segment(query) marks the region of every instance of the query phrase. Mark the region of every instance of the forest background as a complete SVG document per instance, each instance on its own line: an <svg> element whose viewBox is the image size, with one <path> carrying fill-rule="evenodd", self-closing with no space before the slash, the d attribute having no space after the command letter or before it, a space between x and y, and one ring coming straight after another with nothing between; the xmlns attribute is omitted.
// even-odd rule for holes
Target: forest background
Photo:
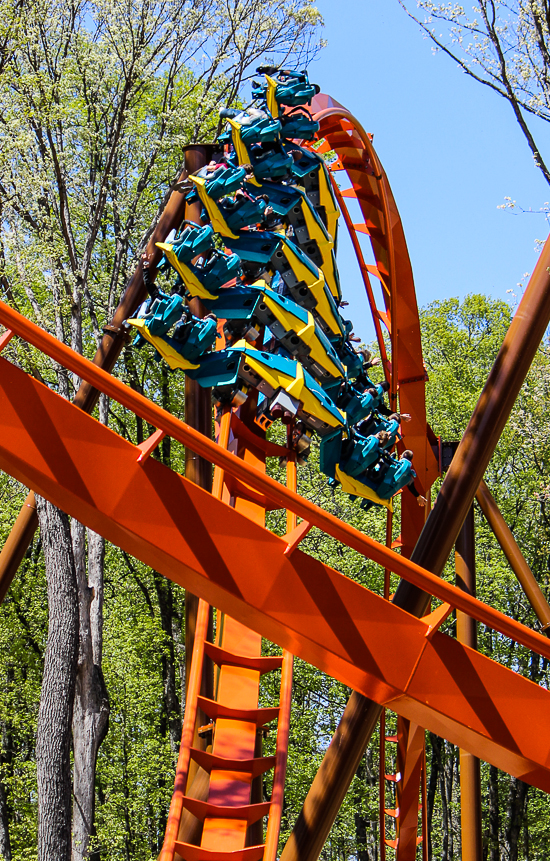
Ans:
<svg viewBox="0 0 550 861"><path fill-rule="evenodd" d="M189 141L214 139L218 107L237 102L254 67L266 57L302 66L318 57L322 69L320 4L299 0L168 2L56 4L45 0L2 0L0 7L0 90L1 298L86 355L92 355L182 161L182 149ZM146 859L158 855L171 792L185 698L184 592L56 511L41 508L41 527L0 611L0 851L5 861L49 858ZM461 435L509 323L514 298L460 292L461 299L438 299L421 310L427 371L429 422L445 440ZM538 581L548 592L550 536L548 444L544 430L548 422L548 345L543 343L486 477ZM282 839L289 833L350 691L302 662L297 662L289 766ZM545 795L483 764L484 850L490 861L547 858L550 815ZM378 859L377 740L367 750L324 850L323 859ZM460 857L458 750L428 734L429 857L449 861ZM63 671L72 682L61 698L65 741L74 739L58 761L65 781L57 798L62 825L69 823L69 839L48 855L52 828L39 775L50 767L39 744L47 736L47 696L56 695L52 635L56 627L65 648ZM538 625L481 517L477 515L479 597L530 626ZM165 373L146 351L125 350L115 370L120 378L184 418L183 379ZM300 474L300 490L372 535L381 534L382 522L376 515L364 515L318 478L315 452ZM513 647L503 638L480 629L480 649L547 686L548 665ZM373 588L380 588L378 571L333 543L310 535L304 548ZM12 342L6 355L66 397L72 397L79 381L42 357ZM96 415L133 442L141 442L150 429L120 408L102 399ZM0 478L0 539L4 541L27 492L4 474ZM183 472L182 449L165 439L156 457ZM56 543L64 551L63 580L47 563ZM262 689L263 706L277 699L275 676ZM344 293L355 276L343 259ZM505 289L517 292L515 274L508 273ZM65 597L59 625L57 595ZM409 176L414 172L403 148Z"/></svg>

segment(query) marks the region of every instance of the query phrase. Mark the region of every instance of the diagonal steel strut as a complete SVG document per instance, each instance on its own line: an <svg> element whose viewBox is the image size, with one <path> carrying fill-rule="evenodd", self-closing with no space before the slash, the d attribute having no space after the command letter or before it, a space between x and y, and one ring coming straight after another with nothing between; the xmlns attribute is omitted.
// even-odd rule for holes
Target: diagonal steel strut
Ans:
<svg viewBox="0 0 550 861"><path fill-rule="evenodd" d="M546 242L464 435L445 478L438 496L410 560L440 576L502 432L550 320L550 237ZM357 693L353 693L304 803L303 808L282 854L281 861L316 861L326 840L365 749L372 735L380 713L380 706ZM396 605L417 616L424 615L430 595L402 580L393 600Z"/></svg>

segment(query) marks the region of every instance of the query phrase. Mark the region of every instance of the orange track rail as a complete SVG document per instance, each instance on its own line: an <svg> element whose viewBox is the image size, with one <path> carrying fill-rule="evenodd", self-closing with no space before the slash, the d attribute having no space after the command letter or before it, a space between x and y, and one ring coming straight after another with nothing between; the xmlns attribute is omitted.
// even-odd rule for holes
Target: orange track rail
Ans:
<svg viewBox="0 0 550 861"><path fill-rule="evenodd" d="M419 620L296 549L303 535L313 525L445 601L550 658L549 641L407 560L425 519L412 498L402 497L401 557L297 495L291 466L287 489L264 475L263 456L250 440L250 431L240 440L240 460L129 389L0 303L0 321L10 330L0 338L0 351L15 332L159 428L154 440L167 433L217 465L212 496L148 457L154 441L135 447L0 358L0 466L92 528L201 597L186 714L162 861L217 859L275 860L282 804L288 740L293 652L401 715L398 735L397 836L393 844L399 861L415 858L419 786L424 726L519 777L550 791L550 745L544 733L550 693L438 632L444 612ZM425 382L416 299L403 230L389 184L367 134L349 112L328 96L317 96L313 107L320 125L321 151L334 150L338 157L331 170L348 172L350 188L335 191L356 251L390 388L391 406L412 414L414 420L403 427L405 445L414 450L419 483L426 492L439 472L425 413ZM262 634L284 647L280 710L258 710L259 675L267 665L261 655ZM218 722L212 752L194 751L192 745L199 707ZM257 728L279 714L276 763L257 756ZM200 698L200 681L205 650L221 666L216 701ZM204 802L185 795L191 759L210 772L209 798ZM183 808L204 820L200 847L177 840ZM275 764L272 802L255 804L251 796L253 777ZM227 612L218 646L205 642L209 601ZM264 530L265 508L287 507L287 540ZM250 824L270 813L265 845L250 845ZM377 265L366 264L359 235L369 235ZM360 204L363 222L355 225L345 203L352 198ZM116 476L116 497L99 479L105 472ZM376 303L370 275L380 281L383 307ZM261 579L250 559L263 558ZM522 721L526 708L532 717L529 732ZM391 357L387 356L383 326L391 343ZM388 527L388 546L392 543L391 520ZM229 495L237 497L233 511Z"/></svg>
<svg viewBox="0 0 550 861"><path fill-rule="evenodd" d="M338 159L331 164L334 191L355 251L371 312L386 378L390 384L390 402L395 410L411 414L412 420L402 426L405 447L414 450L418 480L426 496L439 472L438 463L430 444L426 419L425 384L427 377L423 363L419 321L412 270L400 216L387 178L372 144L372 138L346 109L329 96L319 94L313 104L314 117L320 124L318 152L334 152ZM407 742L410 735L423 736L422 731L399 718L397 733L401 757L397 772L399 779L395 784L396 805L392 817L395 823L396 838L389 845L396 849L396 861L415 861L417 842L416 838L423 743L410 746ZM424 525L425 514L409 493L401 497L401 533L396 542L404 556L409 557ZM385 858L385 741L382 727L380 745L381 797L380 812L381 853ZM369 237L376 265L366 264L360 236ZM347 206L348 199L359 203L362 221L355 224ZM381 284L382 307L377 303L371 282L371 275ZM388 511L387 544L392 547L393 515ZM350 187L342 190L333 175L342 183L341 172L345 173ZM383 327L390 341L392 354L388 359Z"/></svg>
<svg viewBox="0 0 550 861"><path fill-rule="evenodd" d="M142 451L6 361L0 358L0 467L47 497L89 527L246 625L369 697L507 771L550 791L550 742L545 731L550 700L550 692L436 631L443 616L419 620L297 549L287 554L289 544L151 458L138 463ZM305 500L238 460L70 350L25 320L19 327L16 312L0 305L0 321L33 333L32 341L48 343L48 353L66 356L66 366L80 369L82 377L93 377L112 395L116 393L138 414L146 414L156 424L230 472L251 476L244 481L270 492L273 482L293 512L302 513ZM452 603L550 658L549 641L358 533L368 554L419 585L450 597ZM260 552L263 560L260 579L254 561ZM107 473L117 478L107 486L101 477ZM525 726L524 713L530 713L530 727Z"/></svg>

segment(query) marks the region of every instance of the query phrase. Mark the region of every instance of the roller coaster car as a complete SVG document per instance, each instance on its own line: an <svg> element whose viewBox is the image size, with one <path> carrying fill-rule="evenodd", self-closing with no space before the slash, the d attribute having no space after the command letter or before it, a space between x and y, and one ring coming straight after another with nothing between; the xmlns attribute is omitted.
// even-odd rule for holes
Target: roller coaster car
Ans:
<svg viewBox="0 0 550 861"><path fill-rule="evenodd" d="M185 289L190 296L202 299L215 299L223 285L237 277L241 272L241 263L237 254L226 254L214 248L209 257L198 261L194 264L183 263L175 254L173 245L169 243L156 243L163 252L165 257L182 279Z"/></svg>
<svg viewBox="0 0 550 861"><path fill-rule="evenodd" d="M265 180L285 179L292 175L292 169L294 162L293 157L284 150L283 146L278 142L266 146L258 145L251 146L249 150L249 161L252 165L255 180L259 183Z"/></svg>
<svg viewBox="0 0 550 861"><path fill-rule="evenodd" d="M307 150L292 142L286 142L282 144L284 150L290 155L292 155L293 162L292 167L292 175L300 180L310 172L319 168L320 156Z"/></svg>
<svg viewBox="0 0 550 861"><path fill-rule="evenodd" d="M244 227L258 223L263 219L267 204L261 199L255 198L240 191L236 193L235 197L224 197L216 201L208 194L207 185L207 180L197 174L190 177L196 188L196 192L201 201L214 231L225 237L238 238L238 231ZM196 193L192 192L187 199L192 199Z"/></svg>
<svg viewBox="0 0 550 861"><path fill-rule="evenodd" d="M244 189L252 194L257 194L266 195L269 200L269 204L277 215L282 217L286 216L293 207L299 204L300 200L300 192L291 186L270 182L265 182L259 186L254 186L244 183Z"/></svg>
<svg viewBox="0 0 550 861"><path fill-rule="evenodd" d="M261 281L252 285L240 285L222 290L216 300L203 300L205 307L215 312L218 319L226 321L224 325L224 333L228 346L244 338L247 342L255 342L261 333L256 311L263 298L262 288L266 287L265 281Z"/></svg>
<svg viewBox="0 0 550 861"><path fill-rule="evenodd" d="M384 452L377 463L367 473L363 481L364 487L371 493L366 492L361 507L367 511L373 504L390 507L392 498L401 490L412 482L416 477L411 460L404 455L398 460ZM356 492L356 496L363 495ZM340 478L337 470L337 478ZM343 483L342 488L346 489Z"/></svg>
<svg viewBox="0 0 550 861"><path fill-rule="evenodd" d="M386 418L382 416L375 410L368 418L360 422L358 426L358 431L363 435L377 434L381 431L387 432L389 440L381 447L386 450L391 449L396 442L402 438L399 432L400 424L400 418L399 414L393 414Z"/></svg>
<svg viewBox="0 0 550 861"><path fill-rule="evenodd" d="M226 246L236 253L242 260L257 263L266 268L272 257L281 245L283 238L281 235L276 234L266 231L259 231L249 230L242 233L237 239L229 238L225 241Z"/></svg>
<svg viewBox="0 0 550 861"><path fill-rule="evenodd" d="M295 241L313 262L317 266L322 270L327 284L333 297L338 302L342 299L337 266L333 248L334 244L328 233L326 228L304 193L300 191L300 201L288 211L285 220L293 229Z"/></svg>
<svg viewBox="0 0 550 861"><path fill-rule="evenodd" d="M302 182L307 198L311 202L333 240L336 244L338 220L340 216L340 211L336 201L328 169L324 161L320 158L318 166L302 177Z"/></svg>
<svg viewBox="0 0 550 861"><path fill-rule="evenodd" d="M349 341L345 340L336 346L336 351L340 359L345 366L346 370L346 376L351 380L355 379L363 373L363 367L364 363L362 353L357 353Z"/></svg>
<svg viewBox="0 0 550 861"><path fill-rule="evenodd" d="M263 297L261 302L257 304L254 314L259 323L267 326L284 349L301 363L312 376L324 386L337 383L345 376L345 370L334 349L315 321L312 314L291 300L264 286L262 290Z"/></svg>
<svg viewBox="0 0 550 861"><path fill-rule="evenodd" d="M238 233L242 228L258 224L263 220L267 204L263 199L251 197L240 191L234 198L228 197L222 198L218 203L221 212L229 229L230 234Z"/></svg>
<svg viewBox="0 0 550 861"><path fill-rule="evenodd" d="M184 299L178 294L170 296L159 291L156 297L145 302L141 305L134 318L143 320L150 334L154 336L161 336L167 333L172 327L181 317L184 305ZM138 335L133 345L140 346L143 344L145 339Z"/></svg>
<svg viewBox="0 0 550 861"><path fill-rule="evenodd" d="M206 307L214 311L219 319L226 320L224 332L229 343L233 343L241 338L253 342L257 340L262 325L268 327L284 351L298 360L325 389L340 383L345 374L345 370L334 348L315 321L312 314L291 300L270 289L263 279L251 285L242 285L221 291L216 300L205 300Z"/></svg>
<svg viewBox="0 0 550 861"><path fill-rule="evenodd" d="M225 143L231 139L235 148L235 132L239 132L239 138L245 146L260 143L266 143L275 141L279 139L282 127L279 120L272 117L265 111L253 108L242 111L235 109L222 109L219 116L228 120L230 131L219 136L218 141Z"/></svg>
<svg viewBox="0 0 550 861"><path fill-rule="evenodd" d="M200 367L198 363L201 357L211 348L215 341L217 328L215 319L210 318L198 319L185 310L183 319L176 326L173 337L152 333L145 318L134 318L127 320L128 324L136 328L140 337L154 346L157 352L157 358L163 358L172 370L179 368L187 372L197 371Z"/></svg>
<svg viewBox="0 0 550 861"><path fill-rule="evenodd" d="M184 264L189 264L195 257L212 251L214 247L213 240L214 232L210 225L201 226L191 222L186 222L186 226L175 238L172 243L166 243L170 246L172 254L178 261ZM165 254L159 264L159 269L163 269L167 264L171 262ZM159 243L157 247L162 247Z"/></svg>
<svg viewBox="0 0 550 861"><path fill-rule="evenodd" d="M213 169L209 165L201 169L194 175L205 180L204 188L208 197L215 201L226 195L231 194L242 187L246 174L244 167L224 163Z"/></svg>
<svg viewBox="0 0 550 861"><path fill-rule="evenodd" d="M358 432L364 435L376 434L383 430L388 436L388 440L381 447L385 450L390 450L401 437L399 432L400 424L400 416L397 414L393 414L385 418L375 411L366 419L360 422L357 428Z"/></svg>
<svg viewBox="0 0 550 861"><path fill-rule="evenodd" d="M365 483L364 474L357 478L355 474L360 468L362 463L372 465L383 455L378 442L375 437L357 440L343 438L343 433L340 428L333 432L322 437L320 444L320 470L329 477L329 483L334 487L340 485L342 490L350 495L352 499L360 498L373 504L393 510L392 501L381 498L371 486ZM365 474L365 465L361 470ZM348 474L347 468L354 474Z"/></svg>
<svg viewBox="0 0 550 861"><path fill-rule="evenodd" d="M371 435L364 437L355 430L352 430L349 438L343 441L339 465L340 470L348 476L352 478L359 478L362 474L376 463L381 457L383 449L377 436Z"/></svg>
<svg viewBox="0 0 550 861"><path fill-rule="evenodd" d="M363 389L349 382L342 386L340 392L336 398L336 403L341 410L345 411L348 423L351 427L366 418L375 411L383 399L385 389L381 384Z"/></svg>
<svg viewBox="0 0 550 861"><path fill-rule="evenodd" d="M289 358L253 348L240 341L229 349L206 355L201 364L200 369L192 374L202 387L213 387L213 396L220 403L243 403L249 387L255 388L265 397L258 412L257 420L261 427L267 427L281 414L304 422L306 428L316 432L321 436L344 425L344 417L313 377L297 362Z"/></svg>
<svg viewBox="0 0 550 861"><path fill-rule="evenodd" d="M295 107L311 103L314 96L321 91L318 85L310 84L307 71L300 71L278 70L273 67L258 67L257 72L265 74L266 84L253 81L252 86L252 98L265 100L268 109L273 117L279 117L279 105ZM277 77L272 77L275 73Z"/></svg>
<svg viewBox="0 0 550 861"><path fill-rule="evenodd" d="M334 299L325 281L323 273L298 246L288 239L280 235L281 244L271 258L270 263L271 267L280 274L291 297L300 305L311 311L323 331L332 342L341 342L345 336L342 318L339 313Z"/></svg>
<svg viewBox="0 0 550 861"><path fill-rule="evenodd" d="M288 140L295 139L306 140L310 141L314 139L320 127L319 123L311 118L309 113L300 108L281 114L279 118L281 123L282 129L281 133L282 137Z"/></svg>

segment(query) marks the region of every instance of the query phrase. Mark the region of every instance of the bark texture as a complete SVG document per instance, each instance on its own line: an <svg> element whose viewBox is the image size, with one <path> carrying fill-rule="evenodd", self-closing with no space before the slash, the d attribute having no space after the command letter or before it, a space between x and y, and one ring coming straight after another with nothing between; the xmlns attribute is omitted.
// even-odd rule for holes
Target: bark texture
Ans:
<svg viewBox="0 0 550 861"><path fill-rule="evenodd" d="M499 836L500 824L499 801L498 770L495 766L490 765L489 770L489 781L488 785L489 793L489 821L488 844L488 857L489 861L500 861L500 843Z"/></svg>
<svg viewBox="0 0 550 861"><path fill-rule="evenodd" d="M0 722L1 742L0 764L2 771L0 777L0 855L3 861L12 861L12 856L10 834L10 815L11 813L5 779L7 774L13 774L13 745L11 724L7 721ZM7 675L11 682L12 671L9 670Z"/></svg>
<svg viewBox="0 0 550 861"><path fill-rule="evenodd" d="M527 799L528 797L529 785L517 778L511 776L507 808L506 844L508 849L508 857L509 861L518 861L519 851L519 841L522 827L525 819Z"/></svg>
<svg viewBox="0 0 550 861"><path fill-rule="evenodd" d="M3 861L12 861L12 857L9 830L9 816L7 796L4 783L0 780L0 855Z"/></svg>
<svg viewBox="0 0 550 861"><path fill-rule="evenodd" d="M109 710L109 700L101 668L103 623L103 576L105 543L102 537L88 529L88 577L86 571L85 529L80 523L72 521L72 535L78 591L79 621L79 650L72 726L74 763L73 782L73 817L72 860L79 861L90 858L90 843L94 833L95 803L95 779L98 750L108 730Z"/></svg>
<svg viewBox="0 0 550 861"><path fill-rule="evenodd" d="M71 861L71 775L70 762L71 728L78 654L79 621L77 585L68 516L37 495L37 511L45 559L48 595L49 625L38 719L36 752L38 791L38 861Z"/></svg>

